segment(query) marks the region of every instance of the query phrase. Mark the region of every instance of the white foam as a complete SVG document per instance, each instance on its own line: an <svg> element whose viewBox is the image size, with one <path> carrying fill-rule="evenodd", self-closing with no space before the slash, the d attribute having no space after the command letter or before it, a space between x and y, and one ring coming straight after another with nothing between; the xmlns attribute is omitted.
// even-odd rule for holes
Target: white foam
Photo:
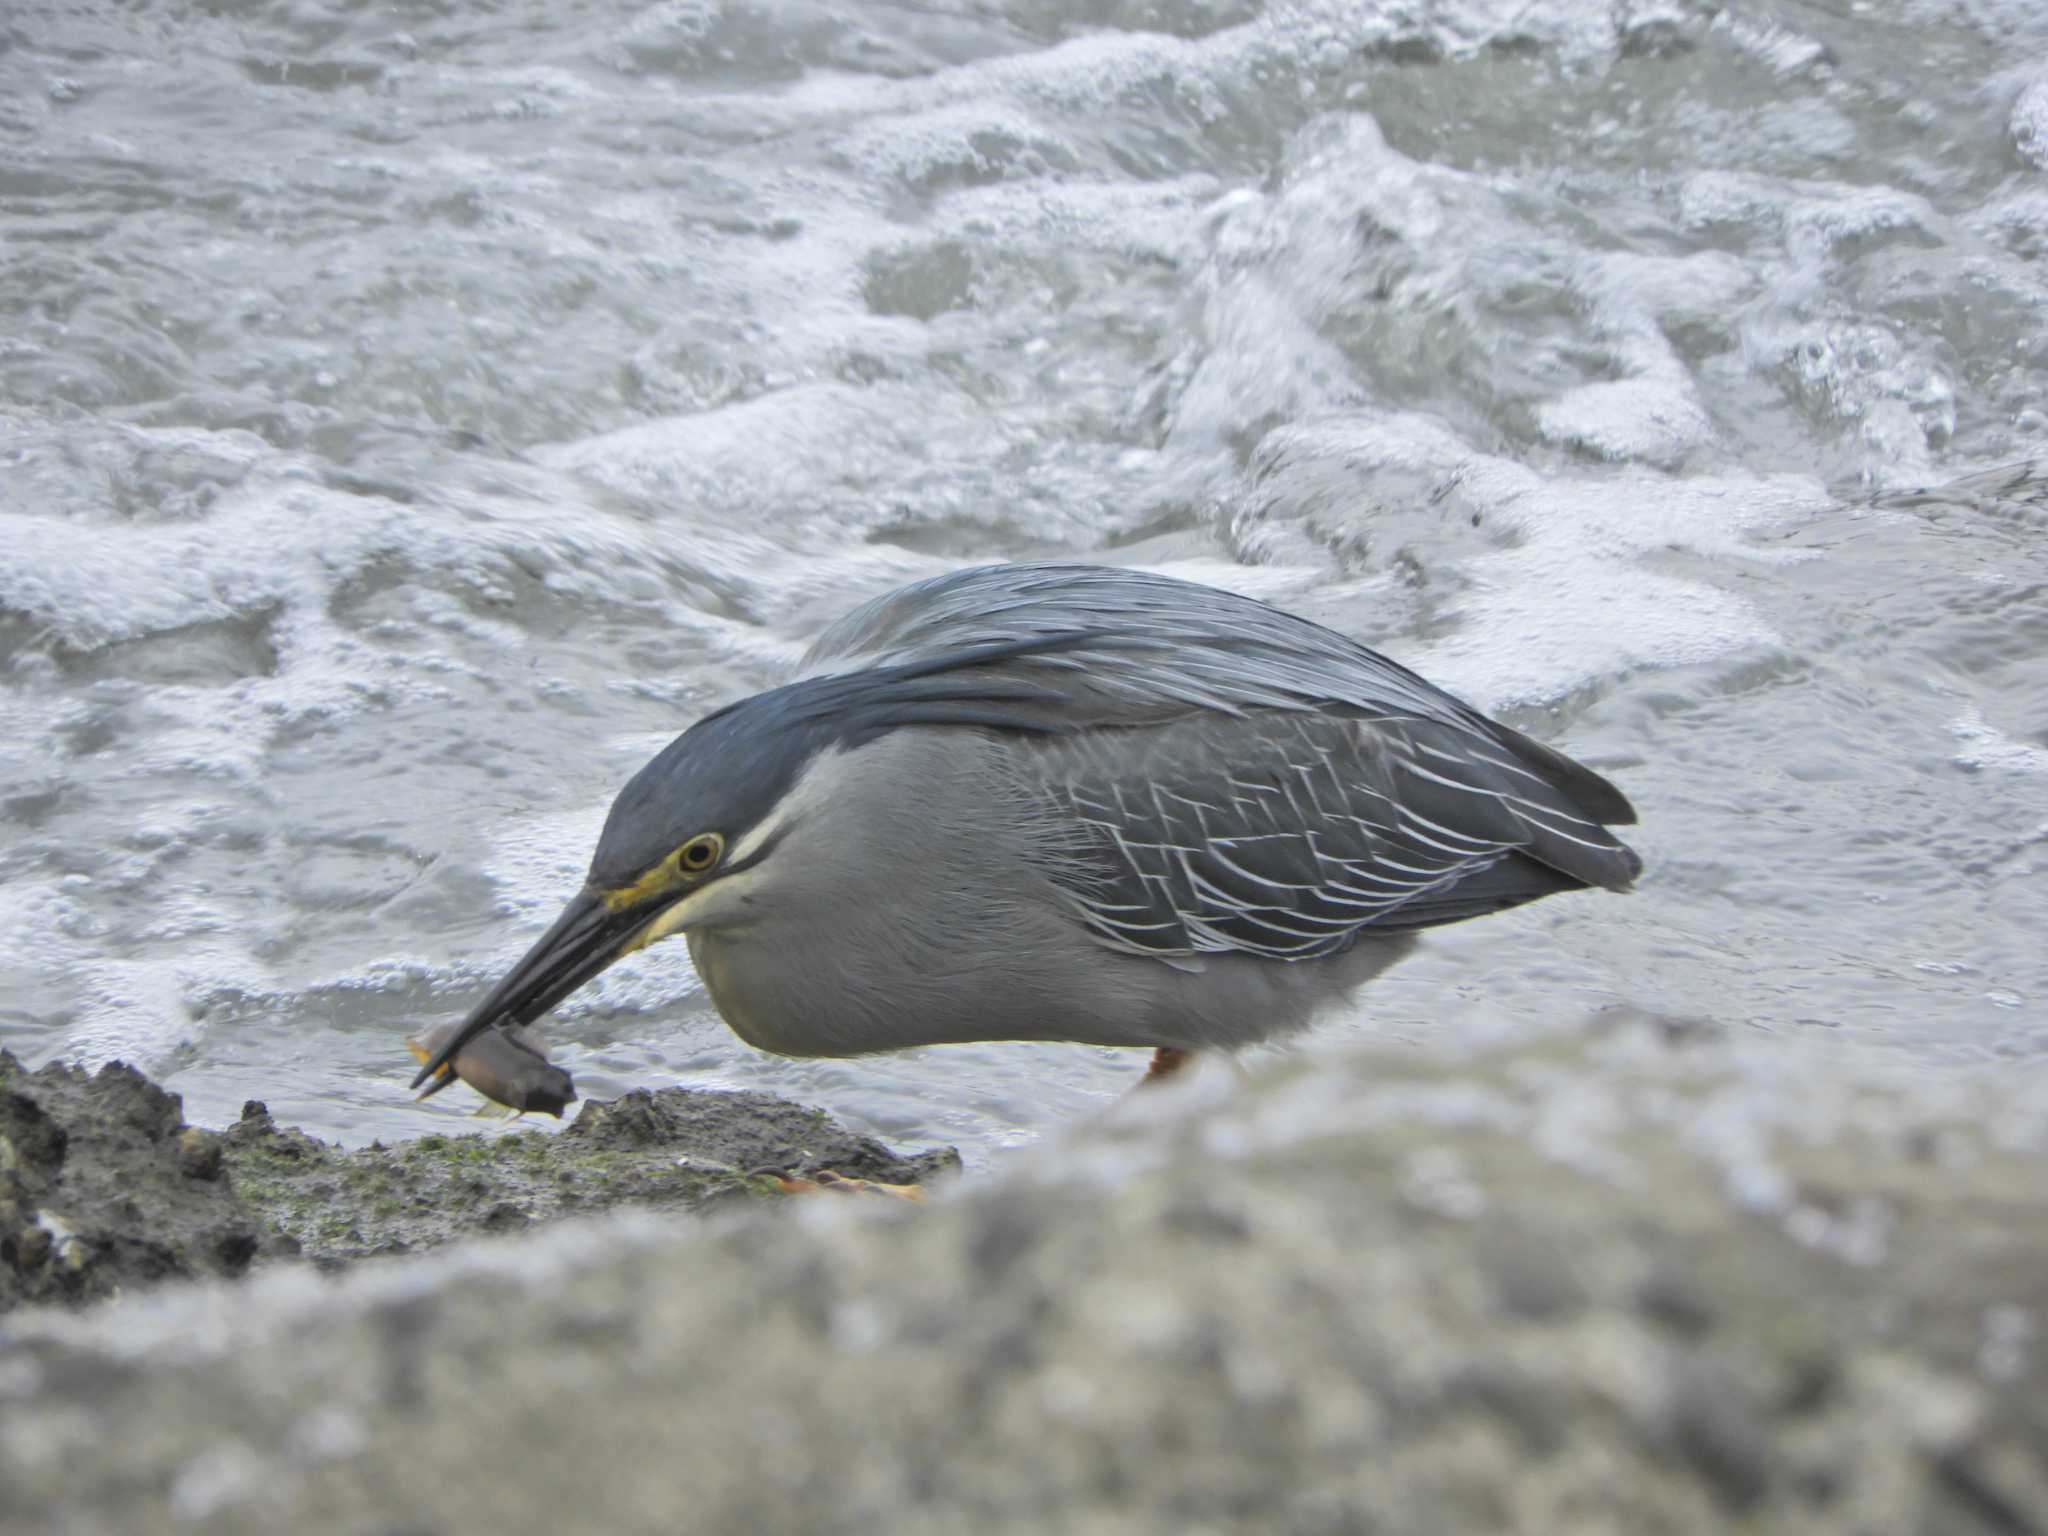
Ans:
<svg viewBox="0 0 2048 1536"><path fill-rule="evenodd" d="M1590 476L1543 475L1511 460L1476 453L1437 423L1405 414L1361 411L1318 418L1278 430L1262 449L1237 536L1253 553L1302 559L1339 538L1372 549L1377 564L1401 555L1424 568L1435 623L1451 632L1422 646L1402 645L1402 659L1482 705L1543 702L1629 670L1717 661L1774 645L1779 637L1752 604L1722 584L1657 568L1675 552L1695 556L1708 568L1812 558L1769 549L1750 536L1832 505L1820 483L1803 477L1710 476L1668 477L1637 470ZM1341 628L1360 629L1367 610L1330 603L1326 592L1317 615ZM1402 601L1405 590L1356 590L1356 601Z"/></svg>
<svg viewBox="0 0 2048 1536"><path fill-rule="evenodd" d="M2037 167L2048 169L2048 74L2025 86L2014 101L2009 130L2015 147L2021 156Z"/></svg>
<svg viewBox="0 0 2048 1536"><path fill-rule="evenodd" d="M1779 637L1749 601L1717 584L1660 572L1649 558L1677 549L1727 562L1785 560L1746 539L1748 533L1824 509L1832 500L1818 483L1801 477L1702 477L1675 481L1648 474L1569 480L1547 479L1503 461L1477 461L1461 477L1460 492L1488 516L1511 521L1522 539L1471 561L1469 593L1455 606L1456 632L1422 650L1410 663L1486 706L1546 701L1595 680L1635 669L1715 662L1775 645Z"/></svg>
<svg viewBox="0 0 2048 1536"><path fill-rule="evenodd" d="M1805 34L1682 5L1460 0L1398 8L1320 1L1149 21L1145 6L926 13L897 40L888 11L658 6L610 25L398 46L392 92L327 92L314 154L277 152L281 90L210 81L205 118L137 105L197 98L165 58L110 61L166 91L85 89L37 119L38 151L125 217L24 246L47 293L83 297L64 324L28 312L7 365L66 405L0 414L0 637L17 650L0 697L0 777L21 788L23 839L0 896L23 1016L63 1019L91 1055L191 1052L191 1077L261 1076L264 1030L303 1045L311 1099L387 1047L376 998L468 994L517 957L580 879L610 789L704 706L772 679L822 621L864 595L971 560L1073 551L1249 591L1362 635L1485 705L1555 699L1628 673L1791 645L1744 593L1799 613L1752 533L1821 506L1820 480L1916 484L2023 449L2040 422L2027 320L2043 301L2040 66L2031 60L1902 108L1950 113L1919 146L1855 137L1901 105L1828 62L1829 17ZM912 1122L992 1132L927 1081L1033 1101L999 1051L878 1069L759 1067L820 1093L865 1082ZM1980 769L1972 790L2009 795L2038 754L1979 715L1934 716L1930 755ZM607 977L570 1011L696 1002L683 947L667 944ZM1673 143L1670 110L1633 86L1656 72L1682 80L1704 149ZM174 225L107 165L127 154L176 192ZM1519 141L1493 116L1500 87L1558 132ZM436 427L473 425L511 447L424 447ZM165 420L258 421L287 451L244 431L134 426ZM1676 847L1701 831L1666 811L1649 830ZM730 1071L734 1058L689 1045L692 1071ZM2013 698L1983 692L1990 720L2023 719ZM217 835L222 804L246 820L239 843Z"/></svg>
<svg viewBox="0 0 2048 1536"><path fill-rule="evenodd" d="M1964 767L2014 773L2048 773L2048 748L2017 738L1987 722L1978 706L1973 705L1951 723L1951 732L1960 744L1954 760Z"/></svg>

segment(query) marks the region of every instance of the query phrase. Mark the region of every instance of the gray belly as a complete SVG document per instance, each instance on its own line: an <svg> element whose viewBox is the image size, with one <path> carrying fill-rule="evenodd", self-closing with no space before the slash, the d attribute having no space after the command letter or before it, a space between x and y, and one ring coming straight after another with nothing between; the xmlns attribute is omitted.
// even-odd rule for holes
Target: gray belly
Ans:
<svg viewBox="0 0 2048 1536"><path fill-rule="evenodd" d="M753 934L716 933L690 936L691 953L715 1007L738 1036L756 1048L788 1056L843 1057L942 1043L1053 1040L1116 1047L1230 1049L1296 1032L1411 950L1412 938L1365 939L1344 954L1295 962L1222 955L1192 969L1100 949L1076 930L1074 944L1052 955L958 956L940 973L911 963L893 966L871 954L860 964L834 969L830 942L757 942Z"/></svg>
<svg viewBox="0 0 2048 1536"><path fill-rule="evenodd" d="M936 956L915 945L813 923L799 936L779 924L690 935L692 957L714 1005L739 1038L760 1049L789 1056L852 1056L933 1044L999 1040L1069 1040L1132 1046L1151 1044L1132 985L1139 977L1105 953L1106 966L1068 964L1063 974L1042 967L1035 953L1015 949ZM1091 972L1093 981L1076 985L1076 970Z"/></svg>

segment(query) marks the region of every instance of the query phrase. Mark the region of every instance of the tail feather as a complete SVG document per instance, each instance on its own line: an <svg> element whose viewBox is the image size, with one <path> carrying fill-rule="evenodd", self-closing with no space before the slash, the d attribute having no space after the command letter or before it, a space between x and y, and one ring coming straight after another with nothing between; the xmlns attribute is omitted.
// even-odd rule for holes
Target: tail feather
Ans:
<svg viewBox="0 0 2048 1536"><path fill-rule="evenodd" d="M1574 806L1596 822L1605 825L1635 825L1638 814L1623 793L1607 779L1543 743L1498 722L1489 722L1491 731L1504 746L1547 778Z"/></svg>

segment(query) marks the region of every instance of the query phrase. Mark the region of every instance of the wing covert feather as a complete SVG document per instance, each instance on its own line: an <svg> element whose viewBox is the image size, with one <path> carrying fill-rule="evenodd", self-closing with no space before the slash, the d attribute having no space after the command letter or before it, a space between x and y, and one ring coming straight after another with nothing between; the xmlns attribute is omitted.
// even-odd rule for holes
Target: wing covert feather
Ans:
<svg viewBox="0 0 2048 1536"><path fill-rule="evenodd" d="M1024 564L973 568L899 590L855 610L824 633L804 661L810 675L904 666L935 675L955 666L985 687L1018 689L1003 704L1019 765L1087 844L1062 881L1090 932L1114 948L1165 956L1236 952L1299 960L1337 952L1363 931L1444 923L1586 884L1625 890L1641 863L1605 826L1635 820L1625 796L1594 771L1476 711L1402 666L1329 629L1246 597L1144 572L1084 565Z"/></svg>

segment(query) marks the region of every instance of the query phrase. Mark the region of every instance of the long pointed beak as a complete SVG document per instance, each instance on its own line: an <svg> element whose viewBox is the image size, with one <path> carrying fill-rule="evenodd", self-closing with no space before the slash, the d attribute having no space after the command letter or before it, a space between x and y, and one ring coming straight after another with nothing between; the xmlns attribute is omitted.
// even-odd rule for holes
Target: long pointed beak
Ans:
<svg viewBox="0 0 2048 1536"><path fill-rule="evenodd" d="M587 889L576 896L552 926L424 1063L410 1085L416 1089L441 1070L474 1036L496 1022L523 1024L534 1020L603 971L624 953L627 940L651 918L646 910L611 911L595 892Z"/></svg>

